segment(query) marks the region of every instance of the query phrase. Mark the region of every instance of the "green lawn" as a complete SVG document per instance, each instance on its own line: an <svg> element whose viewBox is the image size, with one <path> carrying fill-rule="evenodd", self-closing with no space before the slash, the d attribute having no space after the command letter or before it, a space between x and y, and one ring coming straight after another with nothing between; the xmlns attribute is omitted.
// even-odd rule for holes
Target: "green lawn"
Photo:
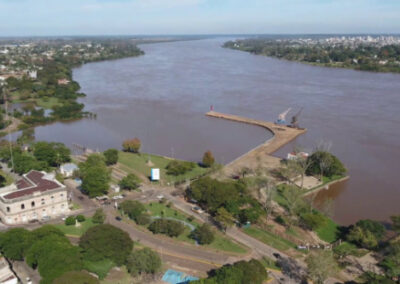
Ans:
<svg viewBox="0 0 400 284"><path fill-rule="evenodd" d="M100 279L104 279L107 275L111 268L113 268L115 265L112 260L106 259L105 260L93 262L93 261L84 260L84 268L90 272L94 273L99 276Z"/></svg>
<svg viewBox="0 0 400 284"><path fill-rule="evenodd" d="M281 251L285 251L291 248L295 248L296 246L295 244L289 241L271 233L265 230L260 229L253 226L251 227L243 229L245 233L257 239L262 242L275 248Z"/></svg>
<svg viewBox="0 0 400 284"><path fill-rule="evenodd" d="M61 104L57 98L51 97L46 99L40 98L35 100L37 106L41 107L45 109L51 109L55 106L61 105Z"/></svg>
<svg viewBox="0 0 400 284"><path fill-rule="evenodd" d="M75 236L79 237L83 235L88 229L96 225L92 222L91 218L87 218L84 222L82 222L80 227L75 227L77 226L73 225L68 226L64 224L59 224L55 225L56 227L62 231L67 235Z"/></svg>
<svg viewBox="0 0 400 284"><path fill-rule="evenodd" d="M145 204L146 208L152 216L162 216L160 212L164 212L164 217L169 217L184 221L196 227L200 226L200 223L195 220L189 221L188 219L188 215L180 211L173 208L169 208L164 204L153 202L154 203ZM215 231L215 240L210 244L205 246L213 249L218 250L236 253L243 254L248 251L242 246L235 243L226 237L220 232ZM188 242L194 244L195 241L189 237L190 229L186 226L184 233L177 238L177 240Z"/></svg>
<svg viewBox="0 0 400 284"><path fill-rule="evenodd" d="M277 270L281 270L279 266L275 263L277 262L265 256L263 258L259 260L264 266L265 267L271 269Z"/></svg>
<svg viewBox="0 0 400 284"><path fill-rule="evenodd" d="M206 173L210 169L200 167L196 164L195 168L188 172L183 175L176 176L166 175L166 167L173 159L166 157L156 155L141 153L143 154L136 154L124 152L119 152L119 164L123 165L122 169L127 171L132 170L139 172L149 178L151 174L151 168L160 168L161 173L161 180L165 182L170 182L170 183L183 181L187 179L192 179L196 177L200 176ZM147 164L149 159L153 165L151 167Z"/></svg>
<svg viewBox="0 0 400 284"><path fill-rule="evenodd" d="M329 243L331 243L337 240L337 235L339 226L331 219L329 218L326 219L328 220L327 223L325 225L320 227L321 228L316 229L316 232L320 239Z"/></svg>

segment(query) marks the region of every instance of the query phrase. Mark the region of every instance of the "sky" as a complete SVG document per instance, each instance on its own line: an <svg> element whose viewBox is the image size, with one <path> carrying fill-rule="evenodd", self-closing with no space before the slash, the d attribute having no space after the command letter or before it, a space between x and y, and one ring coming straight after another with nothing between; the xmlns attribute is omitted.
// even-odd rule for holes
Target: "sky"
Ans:
<svg viewBox="0 0 400 284"><path fill-rule="evenodd" d="M373 34L386 33L400 33L400 0L0 0L0 36L35 36L58 35L157 35L180 34L288 34L357 33Z"/></svg>

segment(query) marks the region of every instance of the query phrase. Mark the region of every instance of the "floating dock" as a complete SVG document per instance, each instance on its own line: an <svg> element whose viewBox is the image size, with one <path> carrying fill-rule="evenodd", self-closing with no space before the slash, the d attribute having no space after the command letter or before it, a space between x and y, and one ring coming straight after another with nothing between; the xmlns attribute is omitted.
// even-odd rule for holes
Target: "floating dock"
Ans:
<svg viewBox="0 0 400 284"><path fill-rule="evenodd" d="M268 168L274 168L279 165L279 158L270 155L300 135L304 134L308 130L304 129L299 129L293 128L283 125L278 125L272 122L263 121L234 115L221 113L213 111L208 111L206 116L234 121L259 126L264 128L273 134L272 138L241 156L231 162L224 167L225 174L234 175L243 167L247 167L251 169L256 169L259 165Z"/></svg>

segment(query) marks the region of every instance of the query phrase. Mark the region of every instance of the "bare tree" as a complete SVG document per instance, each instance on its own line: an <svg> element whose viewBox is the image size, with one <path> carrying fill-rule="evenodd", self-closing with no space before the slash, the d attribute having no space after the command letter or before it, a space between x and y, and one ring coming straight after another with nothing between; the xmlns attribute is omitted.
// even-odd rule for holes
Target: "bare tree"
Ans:
<svg viewBox="0 0 400 284"><path fill-rule="evenodd" d="M319 158L320 178L321 181L323 181L323 178L325 170L329 169L329 168L332 164L332 160L330 155L320 155ZM331 142L327 142L321 141L316 148L315 152L319 152L323 153L325 152L329 153L331 148L332 144Z"/></svg>
<svg viewBox="0 0 400 284"><path fill-rule="evenodd" d="M268 221L268 219L271 214L273 210L273 199L276 192L276 188L273 182L270 180L266 178L258 178L256 182L258 187L259 199L263 201L264 202L261 202L266 213L267 219Z"/></svg>

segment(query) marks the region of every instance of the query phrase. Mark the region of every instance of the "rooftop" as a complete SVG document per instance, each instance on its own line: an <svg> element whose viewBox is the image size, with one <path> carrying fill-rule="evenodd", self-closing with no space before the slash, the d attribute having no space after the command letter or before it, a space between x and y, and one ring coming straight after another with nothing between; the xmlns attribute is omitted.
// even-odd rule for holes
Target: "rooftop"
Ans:
<svg viewBox="0 0 400 284"><path fill-rule="evenodd" d="M9 199L13 199L33 194L38 192L41 193L46 191L64 187L62 184L55 180L54 176L43 172L33 170L23 176L20 180L16 182L17 190L5 194L2 198Z"/></svg>

